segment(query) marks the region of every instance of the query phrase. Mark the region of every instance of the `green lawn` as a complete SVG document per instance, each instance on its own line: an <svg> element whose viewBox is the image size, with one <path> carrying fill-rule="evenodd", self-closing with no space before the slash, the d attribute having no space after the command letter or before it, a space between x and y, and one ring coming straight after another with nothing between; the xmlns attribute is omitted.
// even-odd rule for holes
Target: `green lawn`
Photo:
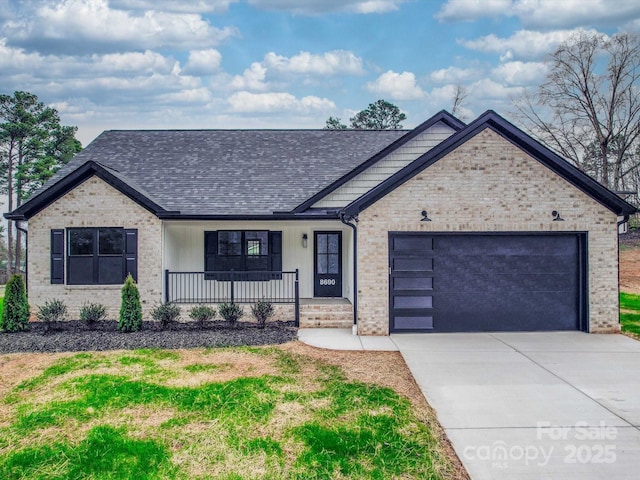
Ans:
<svg viewBox="0 0 640 480"><path fill-rule="evenodd" d="M620 307L621 311L620 316L622 331L635 334L640 336L640 295L638 295L621 292L620 295Z"/></svg>
<svg viewBox="0 0 640 480"><path fill-rule="evenodd" d="M414 479L459 478L460 472L433 423L436 417L425 407L423 411L390 388L348 379L343 368L283 347L171 351L151 350L47 356L33 354L30 359L0 356L0 424L0 479L72 479L89 478L184 479Z"/></svg>

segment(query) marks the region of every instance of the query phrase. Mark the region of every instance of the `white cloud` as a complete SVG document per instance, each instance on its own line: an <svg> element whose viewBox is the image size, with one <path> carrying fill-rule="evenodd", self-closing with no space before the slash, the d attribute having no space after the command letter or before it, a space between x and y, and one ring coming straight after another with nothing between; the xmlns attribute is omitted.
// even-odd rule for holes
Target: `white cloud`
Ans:
<svg viewBox="0 0 640 480"><path fill-rule="evenodd" d="M267 69L259 62L253 62L250 67L244 71L243 75L238 75L234 76L229 85L233 90L247 90L262 91L266 90L268 86L265 81Z"/></svg>
<svg viewBox="0 0 640 480"><path fill-rule="evenodd" d="M6 22L5 33L13 45L36 47L41 51L91 52L100 51L115 51L123 48L148 49L163 47L182 49L211 47L238 33L232 26L219 29L212 26L198 14L169 13L150 10L140 14L110 8L108 0L64 0L54 5L46 3L27 15L22 15L21 20Z"/></svg>
<svg viewBox="0 0 640 480"><path fill-rule="evenodd" d="M165 94L158 96L158 101L161 102L174 104L175 103L192 103L205 104L212 100L211 92L205 88L201 87L202 88L193 88Z"/></svg>
<svg viewBox="0 0 640 480"><path fill-rule="evenodd" d="M350 12L362 14L380 13L384 13L397 10L401 4L409 0L247 0L249 4L258 8L267 10L288 11L295 14L314 15L332 12Z"/></svg>
<svg viewBox="0 0 640 480"><path fill-rule="evenodd" d="M175 67L176 61L171 58L167 57L155 52L148 50L144 52L129 52L100 55L91 55L91 63L84 63L93 73L105 73L110 74L121 73L125 74L132 73L159 73L170 74Z"/></svg>
<svg viewBox="0 0 640 480"><path fill-rule="evenodd" d="M458 41L461 44L470 49L488 53L497 53L503 55L503 59L521 58L528 59L541 58L550 53L561 43L565 41L570 37L585 30L579 29L574 30L560 30L548 32L542 32L527 30L522 30L518 31L508 38L502 38L492 34L473 40ZM596 33L595 30L590 30L586 33Z"/></svg>
<svg viewBox="0 0 640 480"><path fill-rule="evenodd" d="M430 81L437 83L461 83L478 76L481 73L475 69L465 69L453 66L447 68L434 71L429 75Z"/></svg>
<svg viewBox="0 0 640 480"><path fill-rule="evenodd" d="M249 112L260 113L291 111L303 112L316 111L327 111L337 108L331 100L314 96L307 96L300 99L289 93L285 92L254 93L243 91L231 95L228 100L232 111L236 112L251 113Z"/></svg>
<svg viewBox="0 0 640 480"><path fill-rule="evenodd" d="M482 18L491 17L496 18L502 16L517 17L525 28L538 29L561 29L595 25L617 27L629 20L640 16L640 3L636 0L481 0L448 0L440 9L435 17L442 21L472 21Z"/></svg>
<svg viewBox="0 0 640 480"><path fill-rule="evenodd" d="M371 92L384 97L388 97L394 100L412 100L421 98L425 95L423 91L416 83L416 79L414 74L410 72L397 73L390 70L381 75L374 81L367 83L367 89Z"/></svg>
<svg viewBox="0 0 640 480"><path fill-rule="evenodd" d="M498 16L509 12L512 7L512 0L448 0L441 8L435 16L441 21L470 21L475 20L481 17L488 17Z"/></svg>
<svg viewBox="0 0 640 480"><path fill-rule="evenodd" d="M126 10L156 10L176 12L199 12L222 13L227 12L230 4L238 2L240 0L191 0L187 1L181 0L110 0L111 7Z"/></svg>
<svg viewBox="0 0 640 480"><path fill-rule="evenodd" d="M640 3L636 0L516 0L513 6L513 12L521 21L525 27L534 28L559 28L576 27L581 25L588 26L595 24L601 25L618 26L625 21L640 16Z"/></svg>
<svg viewBox="0 0 640 480"><path fill-rule="evenodd" d="M286 57L270 52L265 55L264 62L266 67L278 72L299 74L320 75L324 76L339 75L361 75L365 73L363 67L362 59L358 57L350 51L339 50L335 50L319 54L312 54L309 52L303 51L298 54L291 57Z"/></svg>
<svg viewBox="0 0 640 480"><path fill-rule="evenodd" d="M492 76L497 80L505 82L510 85L528 86L534 84L539 84L549 70L546 64L539 62L525 62L515 61L504 63L493 69Z"/></svg>
<svg viewBox="0 0 640 480"><path fill-rule="evenodd" d="M205 75L210 74L218 70L220 66L222 57L218 51L214 49L208 49L204 50L193 50L189 52L189 58L183 70L193 75Z"/></svg>
<svg viewBox="0 0 640 480"><path fill-rule="evenodd" d="M491 79L486 78L473 83L468 88L470 97L495 100L505 101L515 94L520 92L522 88L516 87L511 87L495 81Z"/></svg>

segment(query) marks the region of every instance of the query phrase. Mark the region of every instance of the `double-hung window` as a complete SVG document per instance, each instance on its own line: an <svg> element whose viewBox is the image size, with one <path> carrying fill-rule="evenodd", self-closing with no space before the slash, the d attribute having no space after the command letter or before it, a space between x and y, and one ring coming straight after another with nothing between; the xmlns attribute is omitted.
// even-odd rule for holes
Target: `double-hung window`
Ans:
<svg viewBox="0 0 640 480"><path fill-rule="evenodd" d="M205 279L228 280L231 275L222 272L251 272L253 273L239 275L236 279L253 280L267 280L273 278L280 278L279 273L272 274L272 272L281 272L282 266L282 233L278 231L256 230L222 230L205 232ZM258 272L271 272L267 276Z"/></svg>

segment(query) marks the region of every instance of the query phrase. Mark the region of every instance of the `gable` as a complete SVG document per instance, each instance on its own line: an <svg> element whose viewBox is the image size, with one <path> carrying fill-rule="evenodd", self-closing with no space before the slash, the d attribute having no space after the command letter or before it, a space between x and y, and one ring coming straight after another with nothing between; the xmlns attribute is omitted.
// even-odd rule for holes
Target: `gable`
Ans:
<svg viewBox="0 0 640 480"><path fill-rule="evenodd" d="M397 220L405 218L417 228L440 231L504 231L519 230L525 225L543 230L590 230L593 223L615 227L617 216L607 208L491 129L486 129L424 170L417 174L360 213L361 223L366 223L371 216L386 216ZM559 211L564 222L553 222L552 211ZM420 222L422 209L427 211L431 222Z"/></svg>
<svg viewBox="0 0 640 480"><path fill-rule="evenodd" d="M341 208L352 202L396 173L455 133L455 129L441 121L440 121L396 150L390 153L382 159L341 186L314 204L311 208Z"/></svg>
<svg viewBox="0 0 640 480"><path fill-rule="evenodd" d="M446 156L464 145L485 130L491 130L503 141L510 143L550 170L570 184L613 212L621 216L627 216L636 213L637 209L614 193L517 128L492 111L487 111L475 121L426 153L404 168L344 208L346 214L355 216L415 176L428 169ZM450 181L452 188L459 184L454 177ZM500 150L494 150L493 155L501 155ZM502 172L493 172L499 176Z"/></svg>

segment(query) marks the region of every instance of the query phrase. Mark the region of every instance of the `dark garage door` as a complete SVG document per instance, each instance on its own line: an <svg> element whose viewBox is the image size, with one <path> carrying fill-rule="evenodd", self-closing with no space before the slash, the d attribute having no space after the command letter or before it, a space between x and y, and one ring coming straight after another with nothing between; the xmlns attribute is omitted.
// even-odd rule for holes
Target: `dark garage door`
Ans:
<svg viewBox="0 0 640 480"><path fill-rule="evenodd" d="M445 332L575 330L581 328L585 307L584 255L586 240L583 234L450 234L390 233L390 329L395 332L406 331Z"/></svg>

